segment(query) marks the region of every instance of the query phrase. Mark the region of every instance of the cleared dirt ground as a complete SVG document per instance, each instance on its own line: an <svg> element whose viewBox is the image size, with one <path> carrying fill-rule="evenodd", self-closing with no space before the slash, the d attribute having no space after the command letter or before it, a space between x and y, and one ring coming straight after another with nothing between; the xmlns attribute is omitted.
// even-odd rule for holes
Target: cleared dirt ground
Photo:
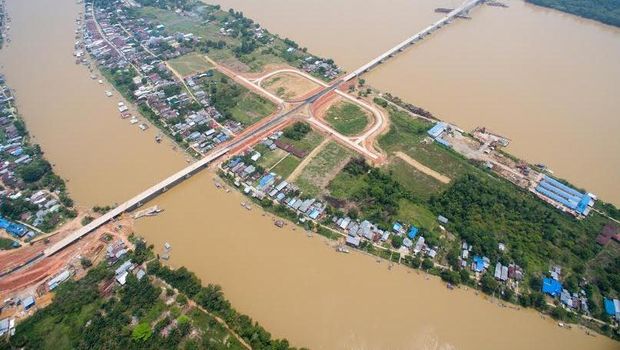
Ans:
<svg viewBox="0 0 620 350"><path fill-rule="evenodd" d="M262 86L270 92L285 100L294 100L308 94L312 91L320 87L318 84L306 78L294 73L283 72L270 77L263 82Z"/></svg>

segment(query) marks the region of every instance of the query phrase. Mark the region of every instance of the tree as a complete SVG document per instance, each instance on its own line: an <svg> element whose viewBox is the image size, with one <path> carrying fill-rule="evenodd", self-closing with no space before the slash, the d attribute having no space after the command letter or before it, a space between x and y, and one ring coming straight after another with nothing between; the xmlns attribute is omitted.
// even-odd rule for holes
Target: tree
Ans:
<svg viewBox="0 0 620 350"><path fill-rule="evenodd" d="M428 270L434 267L434 263L429 258L425 258L422 262L422 269L427 270Z"/></svg>
<svg viewBox="0 0 620 350"><path fill-rule="evenodd" d="M403 243L404 239L402 236L394 235L391 240L391 243L393 247L397 249L401 247Z"/></svg>
<svg viewBox="0 0 620 350"><path fill-rule="evenodd" d="M51 165L46 161L41 159L37 159L26 165L22 167L17 170L18 175L27 183L32 183L37 181L41 179L47 172L51 171Z"/></svg>
<svg viewBox="0 0 620 350"><path fill-rule="evenodd" d="M149 324L145 322L142 322L135 327L132 332L132 338L135 342L136 341L144 342L150 338L152 334L152 330Z"/></svg>
<svg viewBox="0 0 620 350"><path fill-rule="evenodd" d="M92 261L89 259L85 257L83 257L80 259L80 263L83 268L86 269L92 266Z"/></svg>
<svg viewBox="0 0 620 350"><path fill-rule="evenodd" d="M498 287L498 283L490 273L485 273L482 277L480 281L482 290L487 294L491 294L495 292Z"/></svg>
<svg viewBox="0 0 620 350"><path fill-rule="evenodd" d="M464 269L461 269L459 272L461 282L465 284L468 284L470 281L470 275L468 271Z"/></svg>

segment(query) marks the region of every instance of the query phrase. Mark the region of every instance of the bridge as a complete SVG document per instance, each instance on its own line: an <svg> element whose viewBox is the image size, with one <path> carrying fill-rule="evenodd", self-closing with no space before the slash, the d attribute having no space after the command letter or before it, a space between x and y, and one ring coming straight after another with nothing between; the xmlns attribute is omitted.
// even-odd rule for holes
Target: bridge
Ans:
<svg viewBox="0 0 620 350"><path fill-rule="evenodd" d="M313 103L323 96L337 89L342 84L368 71L407 46L416 42L457 17L467 13L471 9L487 0L468 0L459 7L453 10L444 17L413 36L407 39L346 76L337 80L283 113L267 120L256 127L247 129L228 144L212 152L201 159L154 185L96 219L44 250L43 256L51 256L120 215L124 213L135 209L181 182L187 179L227 153L236 151L247 143L262 137L277 128L291 116L302 109L306 105Z"/></svg>
<svg viewBox="0 0 620 350"><path fill-rule="evenodd" d="M445 16L416 34L406 39L361 67L342 78L344 82L351 80L372 69L397 53L403 51L407 46L412 45L443 26L450 23L454 19L467 14L470 10L486 1L487 0L467 0L460 6L451 11Z"/></svg>

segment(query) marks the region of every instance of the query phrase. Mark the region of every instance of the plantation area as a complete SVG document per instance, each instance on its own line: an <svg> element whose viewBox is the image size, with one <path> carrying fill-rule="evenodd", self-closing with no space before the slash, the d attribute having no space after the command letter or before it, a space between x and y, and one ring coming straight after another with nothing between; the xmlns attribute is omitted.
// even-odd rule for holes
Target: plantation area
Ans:
<svg viewBox="0 0 620 350"><path fill-rule="evenodd" d="M205 84L211 97L211 101L215 108L222 113L225 118L234 120L246 126L251 125L271 114L276 110L275 104L267 99L252 92L222 74L214 71L213 75L205 80Z"/></svg>
<svg viewBox="0 0 620 350"><path fill-rule="evenodd" d="M173 69L183 77L190 76L194 74L201 73L206 71L213 66L205 59L203 55L196 53L186 55L182 56L172 59L167 62Z"/></svg>
<svg viewBox="0 0 620 350"><path fill-rule="evenodd" d="M338 132L346 136L352 136L360 134L367 126L370 120L368 113L359 106L349 102L339 102L328 109L325 116L325 120Z"/></svg>

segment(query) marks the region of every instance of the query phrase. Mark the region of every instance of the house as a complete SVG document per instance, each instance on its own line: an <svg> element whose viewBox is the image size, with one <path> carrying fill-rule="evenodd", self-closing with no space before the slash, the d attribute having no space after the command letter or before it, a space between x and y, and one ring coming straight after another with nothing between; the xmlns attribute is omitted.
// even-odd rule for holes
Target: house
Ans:
<svg viewBox="0 0 620 350"><path fill-rule="evenodd" d="M545 278L543 279L542 292L549 295L550 295L554 297L559 295L562 290L562 284L557 280L553 278Z"/></svg>
<svg viewBox="0 0 620 350"><path fill-rule="evenodd" d="M445 225L446 224L448 223L448 219L441 215L440 214L437 218L437 219L440 223Z"/></svg>
<svg viewBox="0 0 620 350"><path fill-rule="evenodd" d="M33 296L28 296L21 300L21 302L24 308L24 310L28 310L35 305L35 301Z"/></svg>
<svg viewBox="0 0 620 350"><path fill-rule="evenodd" d="M358 236L352 237L354 236L347 236L346 239L346 244L357 248L360 244L361 238Z"/></svg>
<svg viewBox="0 0 620 350"><path fill-rule="evenodd" d="M413 226L411 226L407 234L407 237L412 240L417 236L419 229L417 227Z"/></svg>
<svg viewBox="0 0 620 350"><path fill-rule="evenodd" d="M620 301L617 299L611 299L605 298L604 301L604 307L607 314L611 317L613 317L617 319L617 320L620 319Z"/></svg>

